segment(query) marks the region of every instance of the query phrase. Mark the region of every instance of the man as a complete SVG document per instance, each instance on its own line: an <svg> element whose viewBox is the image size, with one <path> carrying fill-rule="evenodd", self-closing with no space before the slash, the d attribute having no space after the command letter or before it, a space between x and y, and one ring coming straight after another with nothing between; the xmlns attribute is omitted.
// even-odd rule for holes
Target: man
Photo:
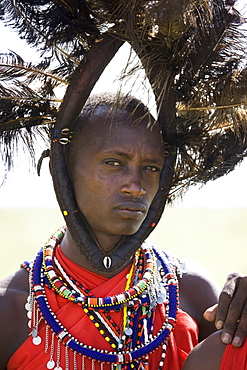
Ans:
<svg viewBox="0 0 247 370"><path fill-rule="evenodd" d="M233 369L246 370L247 368L247 342L245 341L243 346L237 348L229 344L225 345L221 340L221 334L222 333L218 332L211 335L202 342L195 347L190 354L187 359L183 368L185 370L196 370L200 367L201 370L207 369L214 370L235 370Z"/></svg>
<svg viewBox="0 0 247 370"><path fill-rule="evenodd" d="M233 369L246 370L247 368L247 341L240 347L231 345L226 343L224 344L221 339L222 334L221 331L214 333L208 337L194 348L188 357L182 370L196 370L200 367L200 370L235 370ZM246 307L243 307L241 314L241 319L246 327ZM246 290L246 278L242 279L242 284L244 284ZM237 277L233 274L234 275L230 275L231 279L233 280Z"/></svg>
<svg viewBox="0 0 247 370"><path fill-rule="evenodd" d="M72 132L63 131L70 138L64 149L67 153L68 168L78 209L62 209L64 216L77 214L81 215L86 236L83 243L72 234L73 230L71 225L53 235L45 247L38 254L33 264L24 263L24 268L1 282L1 312L0 316L1 334L0 370L31 369L133 369L181 369L187 355L198 342L214 332L214 325L205 321L202 314L218 300L218 287L199 267L187 265L186 273L182 271L178 260L144 243L139 242L132 253L125 253L123 241L136 238L152 210L155 198L160 190L161 176L167 155L163 138L158 125L140 102L133 99L128 103L123 100L122 105L115 107L113 98L109 97L95 106L92 102L87 105ZM116 259L119 245L123 263L111 269ZM65 187L58 190L62 193L67 191ZM154 219L149 227L154 228ZM178 283L179 287L179 308L178 303ZM74 229L79 226L74 222ZM98 254L106 256L98 258Z"/></svg>

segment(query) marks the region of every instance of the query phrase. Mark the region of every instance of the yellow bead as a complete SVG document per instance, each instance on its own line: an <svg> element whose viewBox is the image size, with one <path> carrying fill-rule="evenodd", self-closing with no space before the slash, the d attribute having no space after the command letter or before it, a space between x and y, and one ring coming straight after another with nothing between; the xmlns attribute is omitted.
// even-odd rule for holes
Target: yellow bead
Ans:
<svg viewBox="0 0 247 370"><path fill-rule="evenodd" d="M99 325L96 321L95 326L98 327L99 327Z"/></svg>
<svg viewBox="0 0 247 370"><path fill-rule="evenodd" d="M89 310L86 308L84 308L84 312L87 313Z"/></svg>
<svg viewBox="0 0 247 370"><path fill-rule="evenodd" d="M104 330L100 330L100 334L104 334Z"/></svg>
<svg viewBox="0 0 247 370"><path fill-rule="evenodd" d="M110 340L110 338L109 337L105 337L105 339L108 343Z"/></svg>
<svg viewBox="0 0 247 370"><path fill-rule="evenodd" d="M116 348L116 345L114 343L110 345L113 346L111 347Z"/></svg>
<svg viewBox="0 0 247 370"><path fill-rule="evenodd" d="M66 216L68 215L68 211L64 210L66 211L63 211L63 215Z"/></svg>
<svg viewBox="0 0 247 370"><path fill-rule="evenodd" d="M88 317L92 320L94 320L94 317L91 315Z"/></svg>

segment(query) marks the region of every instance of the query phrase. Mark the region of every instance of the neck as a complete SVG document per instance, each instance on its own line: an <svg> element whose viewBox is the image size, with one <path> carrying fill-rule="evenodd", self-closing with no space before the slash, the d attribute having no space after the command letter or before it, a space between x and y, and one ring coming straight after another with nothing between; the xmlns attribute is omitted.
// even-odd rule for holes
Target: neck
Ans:
<svg viewBox="0 0 247 370"><path fill-rule="evenodd" d="M61 249L66 256L67 257L82 267L86 269L102 276L110 278L116 275L121 271L128 265L132 262L132 258L126 263L121 266L121 268L113 272L105 273L99 271L91 265L80 251L73 239L68 229L68 227L65 234L65 235L61 243ZM113 247L109 248L108 246L108 249L105 248L103 249L109 252L113 249Z"/></svg>
<svg viewBox="0 0 247 370"><path fill-rule="evenodd" d="M99 244L100 246L104 251L104 252L108 253L112 251L122 238L122 236L120 235L115 235L103 233L102 233L98 231L94 233L95 237L95 242Z"/></svg>

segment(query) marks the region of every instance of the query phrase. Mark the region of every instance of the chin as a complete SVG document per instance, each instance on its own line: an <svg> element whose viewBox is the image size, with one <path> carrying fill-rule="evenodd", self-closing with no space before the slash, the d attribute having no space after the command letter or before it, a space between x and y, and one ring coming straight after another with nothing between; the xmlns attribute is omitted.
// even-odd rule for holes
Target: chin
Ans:
<svg viewBox="0 0 247 370"><path fill-rule="evenodd" d="M136 226L138 227L127 227L120 232L120 235L126 236L130 235L134 235L139 229L141 225Z"/></svg>

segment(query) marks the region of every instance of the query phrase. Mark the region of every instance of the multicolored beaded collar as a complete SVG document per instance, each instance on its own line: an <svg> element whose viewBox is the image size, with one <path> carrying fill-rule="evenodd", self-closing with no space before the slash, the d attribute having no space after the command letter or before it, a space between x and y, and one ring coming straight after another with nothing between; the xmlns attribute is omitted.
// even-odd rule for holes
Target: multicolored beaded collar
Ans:
<svg viewBox="0 0 247 370"><path fill-rule="evenodd" d="M52 341L55 337L66 349L70 349L75 355L79 354L92 360L92 370L96 361L102 364L106 363L114 365L118 365L117 369L140 368L141 363L147 367L147 356L161 346L163 346L163 353L160 363L159 370L163 367L165 356L167 339L175 324L178 302L178 287L176 275L172 266L169 262L165 253L161 253L156 250L145 245L141 247L145 268L141 262L142 275L133 268L132 287L130 279L126 286L126 290L115 296L98 298L84 295L71 280L55 258L53 251L61 242L64 235L65 229L61 229L51 237L48 243L38 254L30 271L30 280L31 292L28 305L31 331L34 345L39 345L41 341L38 332L39 321L44 319L47 329L52 332ZM81 342L76 338L72 336L59 320L51 308L47 298L45 288L46 283L52 288L55 294L58 294L74 303L79 303L101 332L106 333L105 338L111 345L113 351L100 350ZM120 336L120 331L111 324L109 316L99 314L103 310L117 310L122 309L126 311L125 318L124 331ZM152 334L153 315L157 305L165 303L167 314L162 326L156 335ZM55 361L51 358L47 363L47 368L52 370L55 366ZM133 332L139 328L141 335L134 341ZM57 364L55 370L63 370ZM141 321L139 315L138 310L142 311ZM133 264L137 265L137 256ZM103 325L104 331L100 326Z"/></svg>
<svg viewBox="0 0 247 370"><path fill-rule="evenodd" d="M59 234L52 236L48 244L44 247L43 256L43 262L45 270L45 273L50 283L57 293L65 298L81 304L85 307L95 307L100 308L110 306L117 306L128 302L142 293L152 281L155 269L154 256L152 249L148 249L146 244L144 243L142 247L145 257L145 271L142 277L131 287L126 291L114 296L105 297L99 298L86 296L77 290L75 285L70 280L69 284L74 288L70 289L67 283L63 281L61 277L56 274L55 269L55 263L60 268L68 283L68 278L54 255L54 250L56 245L64 235L65 230L61 229Z"/></svg>

